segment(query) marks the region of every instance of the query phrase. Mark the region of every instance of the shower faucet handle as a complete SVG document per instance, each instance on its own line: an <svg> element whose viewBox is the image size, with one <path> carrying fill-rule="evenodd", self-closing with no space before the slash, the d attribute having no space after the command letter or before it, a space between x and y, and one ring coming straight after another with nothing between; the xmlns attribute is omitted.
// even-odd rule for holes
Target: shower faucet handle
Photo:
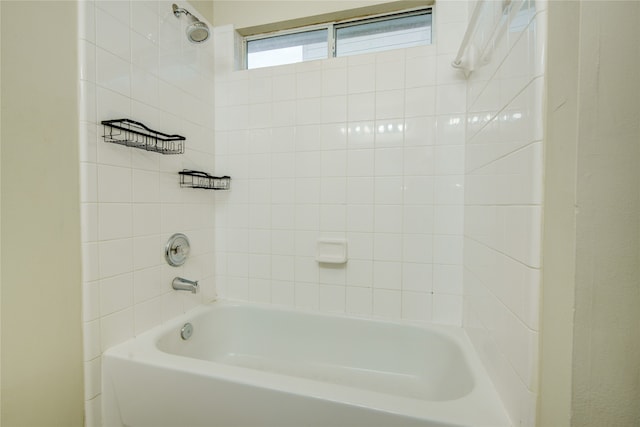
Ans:
<svg viewBox="0 0 640 427"><path fill-rule="evenodd" d="M187 257L190 251L190 246L188 245L182 244L178 244L172 248L172 251L177 255L183 257Z"/></svg>
<svg viewBox="0 0 640 427"><path fill-rule="evenodd" d="M179 266L184 264L190 252L190 244L187 236L181 233L176 233L170 237L165 246L165 258L168 264L172 266Z"/></svg>

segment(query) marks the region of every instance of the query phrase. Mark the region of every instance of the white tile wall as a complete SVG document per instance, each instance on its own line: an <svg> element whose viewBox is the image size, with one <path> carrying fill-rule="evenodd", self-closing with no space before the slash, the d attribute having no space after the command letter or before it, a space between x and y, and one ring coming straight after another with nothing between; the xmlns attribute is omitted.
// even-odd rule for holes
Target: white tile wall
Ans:
<svg viewBox="0 0 640 427"><path fill-rule="evenodd" d="M542 210L542 103L546 12L535 1L519 1L511 4L521 9L503 38L496 45L489 64L472 72L467 89L468 111L465 178L464 243L464 325L495 384L515 425L534 426L537 394L538 312L540 293L540 245ZM484 22L489 22L497 2L486 2Z"/></svg>
<svg viewBox="0 0 640 427"><path fill-rule="evenodd" d="M196 47L186 41L181 22L173 16L170 1L97 1L85 0L80 2L79 25L80 113L83 267L83 305L84 311L86 425L100 426L100 356L103 351L191 308L214 295L214 197L212 192L179 188L177 171L186 168L214 172L214 118L213 41ZM181 134L187 137L185 155L165 156L103 142L101 119L132 118L164 132ZM166 239L175 232L184 232L189 236L192 246L191 257L182 268L170 268L164 262L162 250ZM200 281L202 292L196 296L179 294L171 289L171 280L176 274Z"/></svg>
<svg viewBox="0 0 640 427"><path fill-rule="evenodd" d="M462 252L464 175L465 80L459 72L448 66L463 36L467 16L465 3L442 1L435 6L435 45L254 70L234 71L234 34L232 26L216 28L216 170L233 176L234 189L226 194L216 194L216 284L222 296L325 311L391 318L462 324ZM317 237L346 237L350 257L347 265L332 267L318 264L314 258Z"/></svg>

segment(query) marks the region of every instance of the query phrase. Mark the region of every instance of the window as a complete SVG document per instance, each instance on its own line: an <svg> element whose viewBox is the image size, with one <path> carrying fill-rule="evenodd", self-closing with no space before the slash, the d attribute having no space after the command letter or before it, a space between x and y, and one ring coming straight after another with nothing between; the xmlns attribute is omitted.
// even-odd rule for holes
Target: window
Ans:
<svg viewBox="0 0 640 427"><path fill-rule="evenodd" d="M385 18L364 22L345 24L335 26L336 56L344 56L361 53L366 53L393 49L410 47L427 44L431 44L431 12L391 18Z"/></svg>
<svg viewBox="0 0 640 427"><path fill-rule="evenodd" d="M269 66L287 64L326 58L328 42L327 33L327 29L322 29L281 35L247 41L247 69L259 68Z"/></svg>
<svg viewBox="0 0 640 427"><path fill-rule="evenodd" d="M431 8L415 11L405 12L365 19L329 23L317 26L300 28L268 35L245 36L245 63L247 69L288 64L312 60L366 53L431 44L432 22Z"/></svg>

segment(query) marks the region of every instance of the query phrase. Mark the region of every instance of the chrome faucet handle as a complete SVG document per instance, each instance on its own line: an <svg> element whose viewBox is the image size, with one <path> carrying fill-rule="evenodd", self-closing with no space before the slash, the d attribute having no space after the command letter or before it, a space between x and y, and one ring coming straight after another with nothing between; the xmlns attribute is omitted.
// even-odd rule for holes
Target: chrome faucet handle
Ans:
<svg viewBox="0 0 640 427"><path fill-rule="evenodd" d="M190 251L190 247L187 245L180 244L175 246L172 250L175 254L180 256L183 257L187 257Z"/></svg>
<svg viewBox="0 0 640 427"><path fill-rule="evenodd" d="M172 235L165 246L165 258L168 264L172 266L179 266L184 264L190 251L190 244L187 236L181 233L177 233Z"/></svg>

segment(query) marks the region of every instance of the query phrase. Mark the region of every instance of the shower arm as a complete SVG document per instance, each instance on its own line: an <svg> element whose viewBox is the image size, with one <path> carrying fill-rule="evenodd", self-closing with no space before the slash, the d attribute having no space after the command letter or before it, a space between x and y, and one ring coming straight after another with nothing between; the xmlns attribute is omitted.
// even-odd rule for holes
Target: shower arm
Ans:
<svg viewBox="0 0 640 427"><path fill-rule="evenodd" d="M173 9L173 13L178 19L180 14L184 14L188 16L194 16L188 10L179 7L175 4L172 5Z"/></svg>

